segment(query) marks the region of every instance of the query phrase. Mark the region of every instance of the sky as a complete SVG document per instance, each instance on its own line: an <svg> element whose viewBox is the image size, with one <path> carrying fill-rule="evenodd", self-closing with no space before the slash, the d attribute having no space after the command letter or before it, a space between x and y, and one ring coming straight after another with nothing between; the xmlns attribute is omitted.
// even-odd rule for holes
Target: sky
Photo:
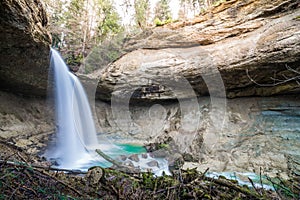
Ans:
<svg viewBox="0 0 300 200"><path fill-rule="evenodd" d="M120 5L124 4L124 0L115 0L115 5L118 12L122 19L124 25L131 25L129 24L134 23L133 20L134 12L133 8L129 10L128 9L128 13L124 12L125 8ZM177 19L179 10L180 0L171 0L170 2L170 6L172 14L172 18L175 19ZM154 10L155 6L158 1L159 0L150 0L151 17L153 18L154 16ZM132 5L133 5L134 0L130 0Z"/></svg>

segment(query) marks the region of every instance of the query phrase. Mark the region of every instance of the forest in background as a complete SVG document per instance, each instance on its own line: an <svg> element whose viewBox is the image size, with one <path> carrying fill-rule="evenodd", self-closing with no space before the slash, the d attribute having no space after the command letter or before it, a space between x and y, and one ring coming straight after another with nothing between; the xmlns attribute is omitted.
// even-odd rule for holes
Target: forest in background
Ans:
<svg viewBox="0 0 300 200"><path fill-rule="evenodd" d="M118 50L113 50L116 46L107 45L110 41L115 40L118 46L123 39L137 34L144 30L176 21L183 21L198 15L209 7L218 4L226 0L124 0L120 1L114 0L43 0L49 16L50 24L49 29L52 36L52 47L59 50L73 71L77 71L84 60L95 46L106 46L109 50L103 55L108 63L118 58ZM85 67L82 73L89 73L97 69L94 67Z"/></svg>

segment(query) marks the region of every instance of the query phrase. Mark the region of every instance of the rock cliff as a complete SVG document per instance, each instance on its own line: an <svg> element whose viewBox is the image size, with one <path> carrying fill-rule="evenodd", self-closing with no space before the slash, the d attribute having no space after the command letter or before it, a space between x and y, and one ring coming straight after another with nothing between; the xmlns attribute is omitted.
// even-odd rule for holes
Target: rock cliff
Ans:
<svg viewBox="0 0 300 200"><path fill-rule="evenodd" d="M53 108L48 108L45 98L36 98L36 96L45 96L46 94L48 80L49 54L51 39L49 34L46 29L47 25L47 16L40 0L1 0L0 3L0 103L0 137L24 149L29 153L35 154L39 152L46 146L48 138L54 131L53 116Z"/></svg>
<svg viewBox="0 0 300 200"><path fill-rule="evenodd" d="M231 0L209 10L200 16L191 21L174 23L146 31L135 37L126 41L125 48L128 53L124 55L118 60L107 67L102 72L98 86L98 98L109 100L112 93L123 97L129 91L134 98L139 99L143 98L150 99L166 99L187 98L192 94L181 86L185 84L185 79L190 83L198 96L210 94L210 95L223 96L222 91L225 87L226 97L257 96L255 95L266 96L287 92L291 92L300 86L295 80L300 69L300 19L300 5L298 0ZM169 86L175 85L176 91Z"/></svg>
<svg viewBox="0 0 300 200"><path fill-rule="evenodd" d="M51 42L50 36L46 29L48 21L46 13L40 0L22 0L18 1L2 0L0 3L0 83L0 89L16 93L21 93L27 95L45 95L46 93L48 75L49 59L49 46Z"/></svg>

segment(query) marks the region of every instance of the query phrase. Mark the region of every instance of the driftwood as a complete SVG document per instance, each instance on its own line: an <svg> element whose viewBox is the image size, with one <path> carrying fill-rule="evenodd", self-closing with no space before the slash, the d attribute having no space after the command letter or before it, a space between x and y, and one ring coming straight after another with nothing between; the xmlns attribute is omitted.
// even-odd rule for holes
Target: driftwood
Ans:
<svg viewBox="0 0 300 200"><path fill-rule="evenodd" d="M111 163L120 170L125 172L128 173L139 173L141 169L133 167L124 165L124 164L118 161L117 161L109 156L107 155L99 149L94 150L102 157L106 160Z"/></svg>
<svg viewBox="0 0 300 200"><path fill-rule="evenodd" d="M20 167L25 167L29 168L42 169L50 171L57 171L66 172L72 174L86 174L86 172L78 170L74 170L58 168L47 166L43 166L34 164L30 164L26 162L18 162L6 160L0 160L0 164L7 164Z"/></svg>
<svg viewBox="0 0 300 200"><path fill-rule="evenodd" d="M97 152L95 153L97 153L106 160L111 163L119 167L122 167L123 166L122 163L115 160L109 156L104 153L104 152L99 149L94 150Z"/></svg>

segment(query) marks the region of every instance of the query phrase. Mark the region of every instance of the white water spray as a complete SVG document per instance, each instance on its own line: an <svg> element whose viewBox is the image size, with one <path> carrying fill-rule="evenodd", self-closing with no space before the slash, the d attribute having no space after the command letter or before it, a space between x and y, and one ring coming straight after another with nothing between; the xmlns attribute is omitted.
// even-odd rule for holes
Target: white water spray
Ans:
<svg viewBox="0 0 300 200"><path fill-rule="evenodd" d="M56 112L57 134L56 145L54 150L47 153L57 161L61 168L75 168L83 164L91 159L91 153L89 150L93 151L98 144L95 127L89 103L84 90L77 77L71 73L61 57L57 51L52 49L51 52L51 59L50 66L53 71L54 81L54 92Z"/></svg>
<svg viewBox="0 0 300 200"><path fill-rule="evenodd" d="M94 165L105 165L106 161L95 153L95 149L101 149L104 153L114 155L126 154L126 152L121 148L107 141L103 137L102 145L98 143L96 131L92 114L86 94L80 82L76 76L70 72L64 61L56 50L51 49L51 57L50 66L53 71L54 83L53 87L56 112L57 134L56 143L53 148L46 152L45 156L49 159L54 159L58 164L60 168L69 169L76 169L85 170ZM164 159L158 159L150 158L145 159L140 156L140 162L133 162L134 166L139 167L141 170L148 171L147 163L156 159L160 167L154 167L153 172L157 175L161 175L164 170L166 174L170 174L168 167L168 162Z"/></svg>

